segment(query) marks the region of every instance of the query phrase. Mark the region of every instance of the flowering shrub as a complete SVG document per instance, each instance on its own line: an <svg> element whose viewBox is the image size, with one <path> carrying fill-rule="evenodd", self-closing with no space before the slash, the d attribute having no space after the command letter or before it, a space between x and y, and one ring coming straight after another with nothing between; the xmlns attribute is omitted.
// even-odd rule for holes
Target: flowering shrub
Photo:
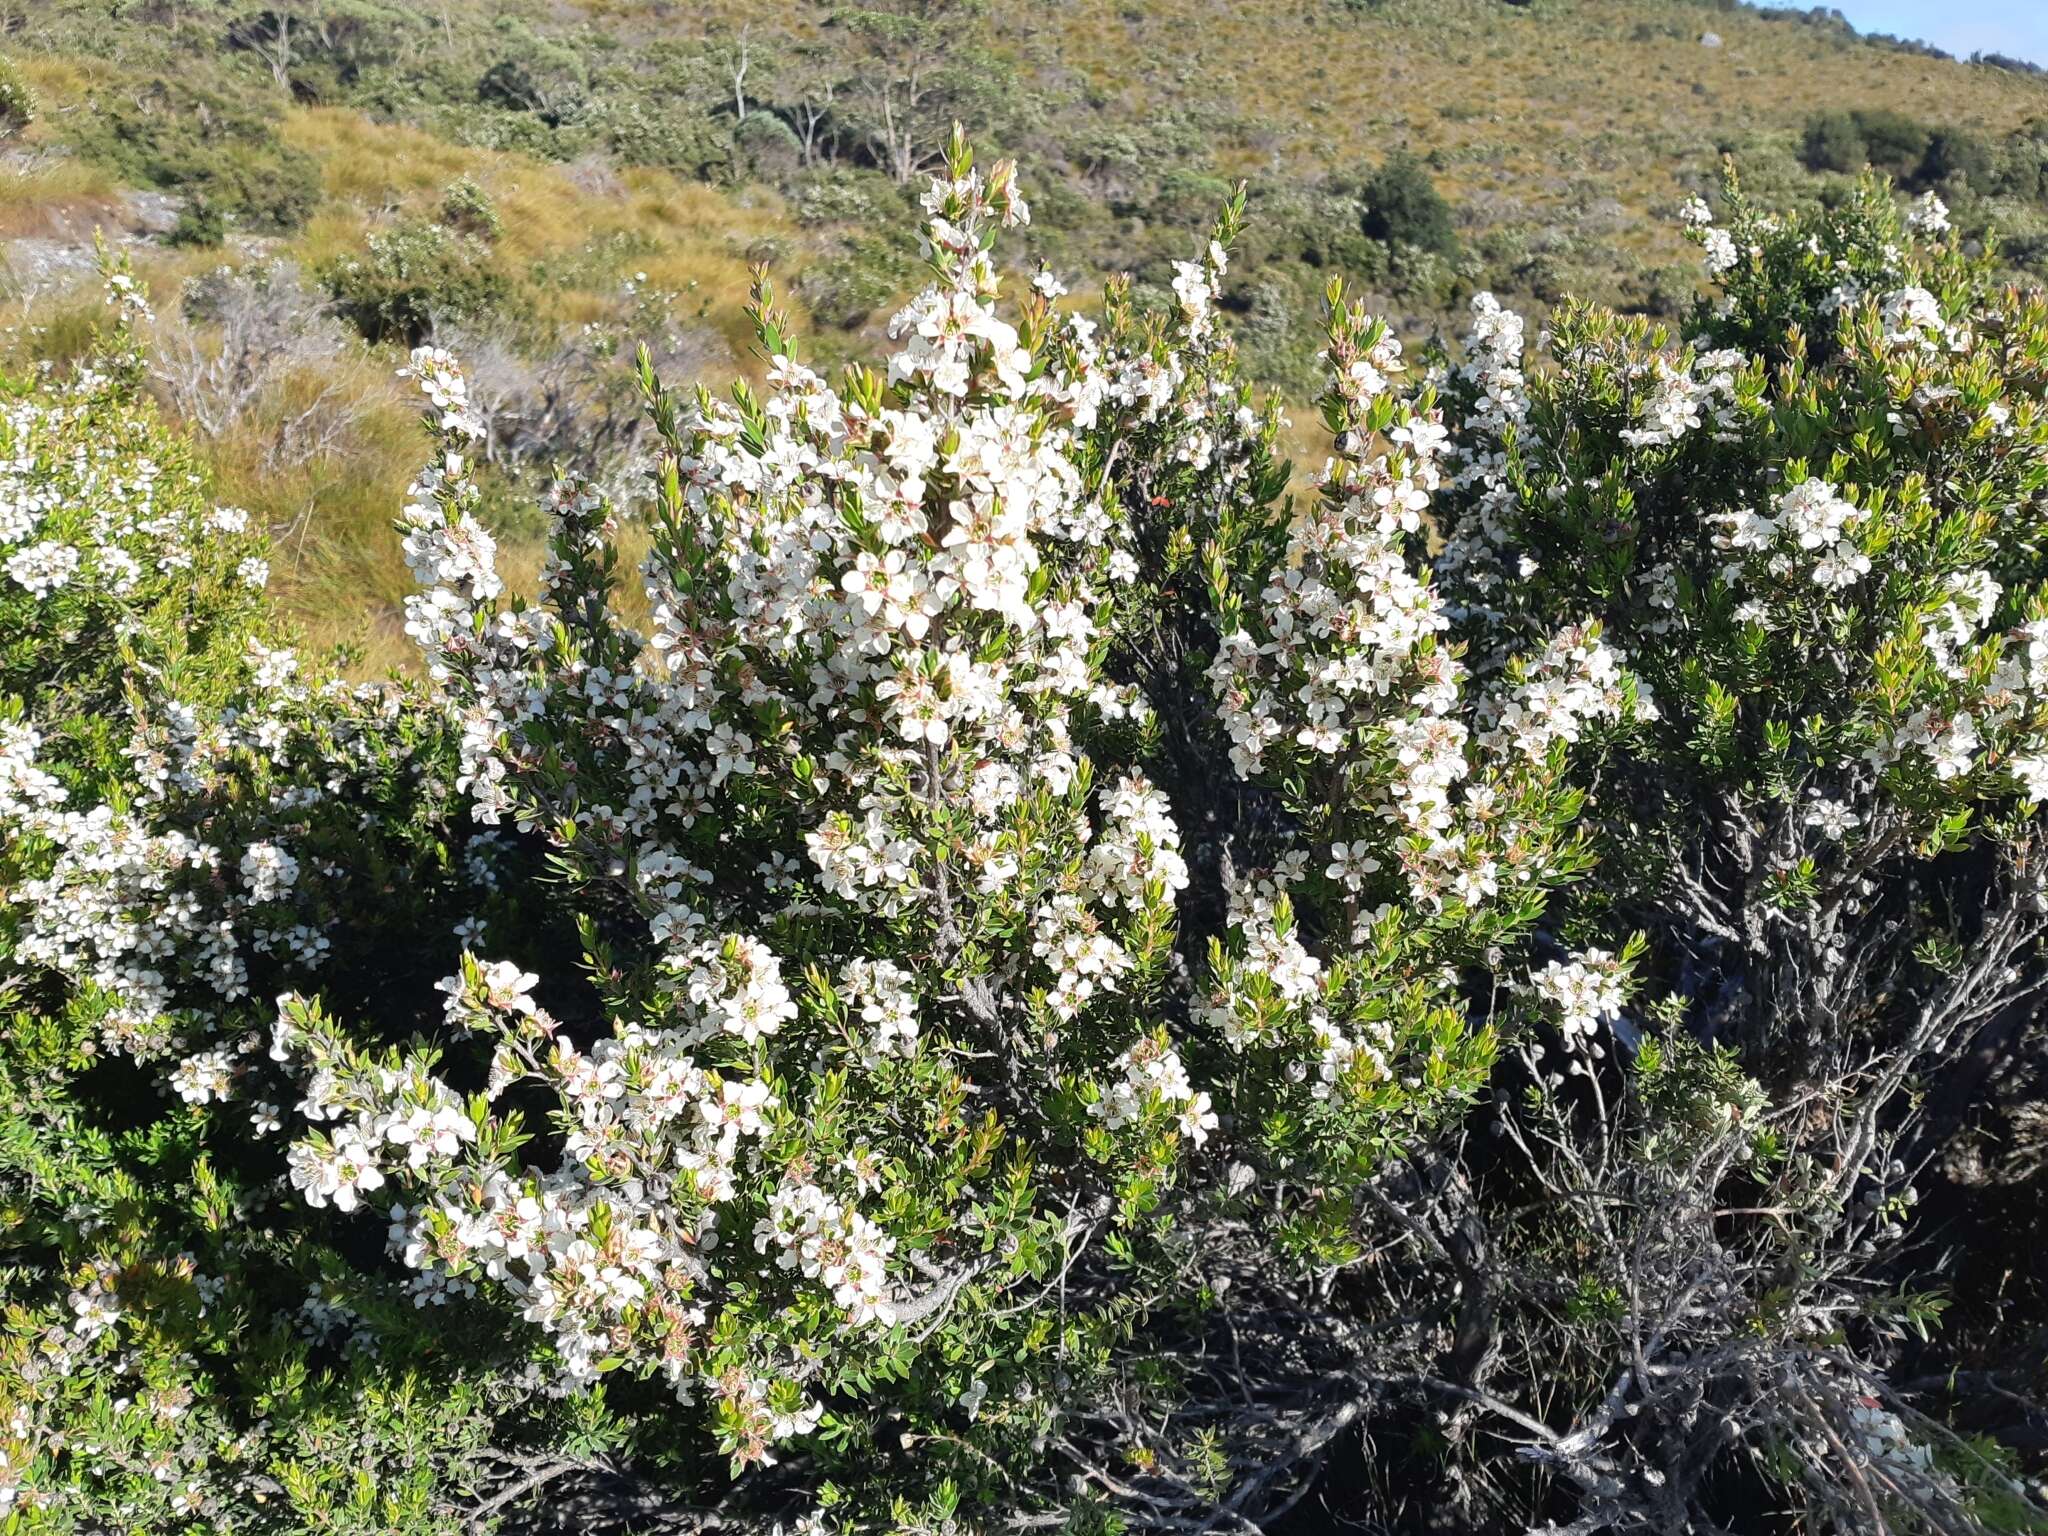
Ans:
<svg viewBox="0 0 2048 1536"><path fill-rule="evenodd" d="M448 842L448 735L415 694L325 683L282 642L263 607L267 550L244 512L211 504L187 448L159 424L139 393L146 308L134 280L115 269L108 284L114 315L91 362L68 379L8 388L0 437L0 1059L5 1323L0 1328L0 1520L35 1529L268 1530L274 1513L307 1529L429 1531L453 1492L488 1478L467 1460L520 1397L480 1370L452 1378L435 1359L448 1340L420 1337L395 1288L359 1272L333 1237L277 1201L292 1088L257 1051L280 984L321 979L358 998L405 987L421 957L416 925L430 923L451 955L456 911L474 921L501 906L467 884L466 866L497 880L486 845ZM378 1029L407 1026L403 1004L378 1013Z"/></svg>
<svg viewBox="0 0 2048 1536"><path fill-rule="evenodd" d="M1617 776L1588 821L1611 849L1603 885L1685 951L1684 994L1712 1002L1708 1033L1768 1052L1839 1049L1838 1021L1906 979L1894 966L1916 952L1925 967L1906 987L1944 994L1960 978L1945 949L1991 942L1976 926L2005 905L2022 930L1992 942L1991 984L2031 930L2033 806L2048 788L2047 639L2039 516L2048 463L2038 395L2044 316L2039 297L1993 293L1953 237L1910 246L1888 199L1873 187L1850 209L1809 225L1759 216L1735 195L1727 229L1689 213L1714 266L1717 234L1737 253L1720 303L1702 311L1695 340L1674 353L1642 327L1581 309L1560 314L1547 341L1557 367L1525 380L1517 330L1485 308L1461 380L1474 428L1443 563L1476 654L1499 657L1569 612L1597 616L1663 705L1635 771ZM1975 888L1947 920L1915 911L1928 884L1960 878ZM1946 230L1937 204L1920 203L1910 221L1932 237Z"/></svg>
<svg viewBox="0 0 2048 1536"><path fill-rule="evenodd" d="M988 241L1026 213L1006 166L983 179L960 148L926 202L932 286L897 317L887 373L852 370L837 389L800 363L766 294L757 307L769 392L683 399L644 379L665 452L645 576L656 628L643 639L613 617L609 508L565 485L539 606L505 597L467 471L478 424L451 358L413 355L442 443L405 516L407 556L423 586L407 622L462 723L461 782L482 821L533 828L553 844L598 993L567 1018L535 1001L540 974L484 949L444 983L451 1030L479 1037L480 1098L424 1056L390 1060L359 1049L344 1018L290 1001L274 1049L309 1075L313 1131L294 1147L292 1180L315 1205L397 1201L392 1240L425 1296L499 1294L536 1326L562 1391L628 1372L697 1404L736 1470L801 1454L815 1477L852 1478L877 1454L867 1402L929 1446L920 1480L990 1487L993 1466L1026 1464L1112 1363L1137 1284L1195 1290L1179 1225L1215 1201L1192 1172L1227 1120L1244 1183L1269 1166L1300 1186L1273 1211L1308 1252L1352 1252L1349 1183L1481 1086L1493 1044L1462 1010L1458 967L1528 928L1547 888L1579 869L1562 744L1584 724L1633 712L1634 691L1583 632L1479 703L1461 703L1458 665L1434 640L1446 622L1404 552L1438 475L1429 403L1393 388L1399 348L1350 309L1332 331L1334 460L1318 514L1294 528L1211 310L1224 244L1180 270L1177 314L1160 329L1119 310L1108 334L1050 308L1050 279L1004 320ZM1158 459L1239 483L1237 500L1166 536L1183 554L1204 545L1209 590L1171 622L1220 632L1206 674L1223 769L1263 786L1285 808L1256 865L1209 861L1197 895L1175 803L1149 774L1160 729L1119 620L1162 604L1136 548L1162 531L1126 508ZM531 1160L527 1116L545 1106L554 1161ZM1176 921L1182 895L1209 913L1193 932Z"/></svg>
<svg viewBox="0 0 2048 1536"><path fill-rule="evenodd" d="M1714 1402L1728 1439L1799 1481L1808 1500L1852 1524L1958 1519L2005 1476L1896 1395L1882 1369L1900 1356L1902 1291L1931 1277L1898 1243L1916 1194L1908 1174L1951 1127L1914 1122L1907 1097L1950 1071L1964 1039L2024 1019L2041 982L2036 804L2042 799L2048 611L2040 535L2048 446L2040 394L2048 321L2040 296L1990 291L1985 260L1966 255L1931 195L1902 218L1881 187L1812 220L1780 220L1752 209L1730 176L1725 225L1698 203L1685 215L1721 288L1682 342L1583 307L1553 317L1542 370L1525 365L1521 325L1481 299L1466 360L1449 381L1463 445L1439 568L1481 672L1569 614L1595 616L1658 700L1661 714L1610 763L1583 819L1602 860L1581 913L1645 929L1638 967L1666 990L1658 1034L1614 1028L1639 1059L1630 1097L1703 1041L1722 1052L1712 1070L1753 1075L1703 1121L1602 1098L1583 988L1553 975L1534 978L1571 1051L1568 1075L1529 1057L1532 1084L1588 1083L1594 1094L1543 1093L1542 1143L1522 1141L1523 1161L1554 1199L1623 1199L1660 1212L1654 1231L1596 1222L1576 1237L1629 1334L1608 1340L1579 1423L1542 1453L1618 1518L1696 1496L1614 1446L1619 1414L1635 1416L1634 1445L1682 1443L1692 1415ZM1614 1157L1642 1135L1696 1149L1678 1174ZM1785 1252L1802 1254L1799 1287L1773 1293L1771 1327L1755 1321ZM1526 1368L1555 1381L1556 1340Z"/></svg>
<svg viewBox="0 0 2048 1536"><path fill-rule="evenodd" d="M484 1530L535 1494L584 1509L608 1487L671 1527L1207 1529L1277 1519L1367 1425L1430 1452L1446 1517L1476 1528L1703 1528L1735 1476L1842 1528L1961 1529L2034 1517L2003 1453L1957 1435L1894 1371L1939 1312L1907 1233L1926 1136L1907 1102L1970 1031L2022 1015L2039 983L2031 837L2044 745L2042 301L1995 293L1926 202L1907 231L1881 190L1807 223L1687 210L1719 289L1682 342L1583 307L1560 311L1528 367L1524 323L1482 295L1464 355L1421 361L1333 287L1318 408L1330 454L1299 497L1216 311L1242 201L1151 313L1115 284L1095 321L1044 271L1006 305L996 243L1028 214L1008 164L981 172L957 137L923 207L929 286L892 320L889 361L829 380L804 363L764 281L754 304L766 380L716 399L637 370L653 432L644 634L621 617L617 511L588 483L558 483L537 594L509 590L474 475L486 424L455 357L411 353L435 447L400 517L425 688L321 683L263 620L260 545L201 496L130 393L141 366L123 329L91 370L7 417L8 727L0 770L8 878L10 1197L31 1211L9 1286L7 1498L49 1528Z"/></svg>

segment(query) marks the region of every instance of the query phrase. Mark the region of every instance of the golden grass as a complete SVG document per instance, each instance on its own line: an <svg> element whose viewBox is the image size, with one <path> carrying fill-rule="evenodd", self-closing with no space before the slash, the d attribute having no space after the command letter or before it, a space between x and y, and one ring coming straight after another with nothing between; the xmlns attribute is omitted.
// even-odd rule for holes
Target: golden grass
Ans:
<svg viewBox="0 0 2048 1536"><path fill-rule="evenodd" d="M228 433L199 442L220 502L247 507L273 533L271 590L309 648L322 653L345 644L358 652L346 671L356 678L375 678L418 670L418 647L403 633L403 603L414 587L394 524L407 490L431 446L412 395L394 380L386 357L368 352L302 369L272 403ZM264 451L284 421L324 389L354 412L353 426L333 452L297 463L269 464ZM545 547L534 535L501 536L499 563L509 591L533 596ZM650 610L631 574L618 597L618 610L632 623L645 626ZM620 541L628 573L647 552L645 532L629 524ZM512 495L538 494L535 489L507 488Z"/></svg>
<svg viewBox="0 0 2048 1536"><path fill-rule="evenodd" d="M346 108L299 108L286 113L281 132L287 144L312 156L320 164L325 197L366 209L391 208L423 196L436 196L451 181L471 171L482 153L454 145L418 129L398 124L377 122Z"/></svg>
<svg viewBox="0 0 2048 1536"><path fill-rule="evenodd" d="M386 359L361 354L301 368L275 399L219 436L199 440L218 501L248 508L272 533L272 590L313 646L320 648L362 638L365 625L403 635L382 621L397 614L411 583L392 525L428 446L416 410L397 387ZM309 405L323 391L354 419L344 437L329 452L274 464L266 450L277 440L279 425ZM379 675L396 655L379 655L368 671Z"/></svg>
<svg viewBox="0 0 2048 1536"><path fill-rule="evenodd" d="M711 322L727 331L745 304L749 283L746 247L763 238L794 233L778 201L766 196L745 207L721 189L680 179L661 170L637 168L618 174L616 192L579 186L572 169L521 155L456 146L404 125L377 123L347 109L317 108L291 110L283 127L286 140L321 163L325 203L292 247L309 266L361 244L364 229L399 213L431 216L447 186L460 177L471 177L491 196L503 224L499 255L515 273L621 235L651 244L650 254L632 263L659 285L709 301ZM572 318L595 318L587 306Z"/></svg>
<svg viewBox="0 0 2048 1536"><path fill-rule="evenodd" d="M47 118L51 113L72 108L85 99L94 88L119 77L117 71L105 61L75 56L26 51L17 48L10 50L9 62L34 92L42 106L45 121L30 127L30 139L48 134Z"/></svg>
<svg viewBox="0 0 2048 1536"><path fill-rule="evenodd" d="M53 158L36 163L0 165L0 239L76 233L97 223L111 222L118 205L118 187L107 173L71 159Z"/></svg>
<svg viewBox="0 0 2048 1536"><path fill-rule="evenodd" d="M304 228L280 249L310 274L335 257L360 252L369 233L402 215L431 216L449 183L470 176L490 194L503 222L498 255L519 286L515 306L522 317L565 328L602 320L617 310L618 288L608 276L601 288L535 284L533 270L619 236L636 247L628 268L683 298L683 310L715 328L734 350L734 372L752 371L743 358L752 332L743 312L751 279L744 251L763 237L795 233L777 199L760 195L747 207L718 189L642 168L620 173L613 190L587 188L565 167L519 155L452 145L420 131L336 108L288 111L283 130L288 142L314 156L322 167L324 201ZM369 677L416 666L416 649L402 632L401 604L411 585L391 524L426 446L411 402L390 384L391 359L375 355L328 373L362 412L345 451L331 460L266 470L262 450L289 398L223 440L202 444L222 500L246 506L277 532L272 587L311 645L324 649L347 640L363 647L356 672ZM502 551L514 590L530 589L542 555L538 546L513 540ZM167 302L187 272L220 259L211 253L195 261L154 263L150 274L153 292ZM636 622L646 618L636 583L620 602Z"/></svg>

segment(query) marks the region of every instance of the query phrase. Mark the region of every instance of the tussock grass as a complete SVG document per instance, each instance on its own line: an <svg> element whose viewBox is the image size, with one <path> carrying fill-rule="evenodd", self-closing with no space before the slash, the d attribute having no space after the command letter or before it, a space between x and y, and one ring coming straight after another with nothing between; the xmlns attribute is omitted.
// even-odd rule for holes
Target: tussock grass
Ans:
<svg viewBox="0 0 2048 1536"><path fill-rule="evenodd" d="M277 400L204 445L219 500L248 508L273 532L272 587L312 644L321 649L363 638L366 624L375 643L361 665L366 675L381 675L393 665L410 666L412 647L396 618L412 583L392 524L426 452L417 410L399 387L385 357L364 354L297 370ZM331 404L351 414L350 426L330 450L295 462L269 463L279 426L325 391L332 391Z"/></svg>
<svg viewBox="0 0 2048 1536"><path fill-rule="evenodd" d="M646 271L651 282L700 301L706 320L733 340L746 333L743 311L750 281L746 249L767 237L788 237L794 231L776 198L758 195L744 205L723 189L686 181L657 169L631 168L617 174L618 192L585 188L570 168L515 154L456 146L409 126L373 122L352 110L315 108L290 111L283 131L287 142L320 160L326 202L289 248L311 269L345 252L360 250L365 233L401 214L432 217L448 184L467 175L490 195L504 225L497 252L517 276L609 242L639 252L623 263L628 272ZM597 317L610 293L535 282L524 298L536 317L579 324Z"/></svg>
<svg viewBox="0 0 2048 1536"><path fill-rule="evenodd" d="M33 366L65 367L86 356L92 348L94 327L104 319L104 309L97 293L88 289L68 292L27 304L15 302L0 310L0 339L4 339L9 363Z"/></svg>
<svg viewBox="0 0 2048 1536"><path fill-rule="evenodd" d="M0 239L57 235L70 236L114 220L118 204L118 188L105 172L66 157L20 163L0 163Z"/></svg>

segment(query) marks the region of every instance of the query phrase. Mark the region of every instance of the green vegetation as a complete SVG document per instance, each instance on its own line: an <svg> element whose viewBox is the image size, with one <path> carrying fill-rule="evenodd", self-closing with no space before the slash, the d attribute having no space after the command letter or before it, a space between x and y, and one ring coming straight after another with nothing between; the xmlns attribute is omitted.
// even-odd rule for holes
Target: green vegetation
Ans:
<svg viewBox="0 0 2048 1536"><path fill-rule="evenodd" d="M36 98L18 72L4 59L0 59L0 141L19 134L35 120L37 109Z"/></svg>
<svg viewBox="0 0 2048 1536"><path fill-rule="evenodd" d="M427 340L440 325L476 320L503 303L509 284L494 260L488 243L477 236L436 222L407 221L370 235L366 255L338 257L322 274L341 312L370 342L393 341L410 348Z"/></svg>
<svg viewBox="0 0 2048 1536"><path fill-rule="evenodd" d="M387 535L417 585L404 619L432 682L339 683L266 595L288 547L229 504L151 389L262 479L363 461L381 431L371 393L329 394L393 355L284 256L194 269L159 313L116 253L102 252L103 301L31 336L80 364L0 373L0 1395L0 1531L7 1536L528 1536L550 1519L589 1533L1160 1536L1275 1529L1316 1493L1301 1530L1441 1531L2048 1532L2040 1471L2043 1165L2026 1144L2048 1074L2041 869L2048 790L2048 297L2007 284L1931 191L1904 209L1880 177L1806 213L1766 209L1733 176L1680 214L1711 283L1681 328L1571 300L1539 328L1481 294L1460 350L1404 342L1334 281L1323 304L1317 481L1302 493L1221 315L1247 200L1233 195L1152 308L1117 278L1088 312L1005 273L1027 207L1014 164L977 165L957 133L919 219L924 266L888 366L821 370L765 280L749 305L764 377L702 388L669 295L635 265L617 318L525 354L509 295L562 295L659 250L622 229L516 261L532 186L475 178L502 213L495 236L449 165L413 167L404 230L461 242L507 286L458 323L436 283L416 300L440 342L406 359L421 469ZM610 433L638 509L577 481L506 515L519 465ZM546 531L541 579L508 567L486 520ZM1300 340L1269 274L1245 325Z"/></svg>
<svg viewBox="0 0 2048 1536"><path fill-rule="evenodd" d="M1364 233L1390 247L1406 246L1447 256L1456 254L1457 242L1451 208L1437 190L1426 169L1413 157L1403 153L1390 160L1364 184L1362 191Z"/></svg>

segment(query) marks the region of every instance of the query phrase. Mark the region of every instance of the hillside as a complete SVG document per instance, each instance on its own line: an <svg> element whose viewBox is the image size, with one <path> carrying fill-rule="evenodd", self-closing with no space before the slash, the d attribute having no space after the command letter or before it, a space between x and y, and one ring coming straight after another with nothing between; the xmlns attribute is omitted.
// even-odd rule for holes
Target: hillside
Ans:
<svg viewBox="0 0 2048 1536"><path fill-rule="evenodd" d="M370 633L370 669L402 655L388 621L406 578L384 529L417 445L388 378L397 347L432 335L487 358L508 427L492 448L509 481L566 458L598 471L629 463L637 433L618 349L650 335L671 374L715 376L744 368L747 268L764 261L828 361L872 353L891 305L918 281L916 254L896 217L956 117L987 151L1018 156L1035 212L1026 249L1083 293L1119 269L1158 293L1237 179L1251 182L1250 218L1223 301L1258 377L1298 399L1313 372L1315 298L1341 274L1412 335L1443 323L1482 285L1536 310L1569 292L1668 317L1690 300L1698 275L1671 217L1684 196L1713 190L1724 153L1771 202L1792 206L1837 192L1867 160L1913 187L1939 187L1971 234L1996 225L2015 270L2048 266L2048 78L1858 37L1836 19L1673 0L1310 0L1299 4L1142 0L900 0L874 9L629 0L444 0L425 8L368 0L16 0L0 5L0 46L36 107L0 157L0 240L14 346L45 358L75 352L87 329L92 232L123 239L196 369L220 338L295 314L290 347L257 350L295 383L209 404L203 368L165 386L174 409L206 426L223 492L289 533L285 583L320 640ZM276 267L260 304L216 274L196 304L179 295L222 264Z"/></svg>

